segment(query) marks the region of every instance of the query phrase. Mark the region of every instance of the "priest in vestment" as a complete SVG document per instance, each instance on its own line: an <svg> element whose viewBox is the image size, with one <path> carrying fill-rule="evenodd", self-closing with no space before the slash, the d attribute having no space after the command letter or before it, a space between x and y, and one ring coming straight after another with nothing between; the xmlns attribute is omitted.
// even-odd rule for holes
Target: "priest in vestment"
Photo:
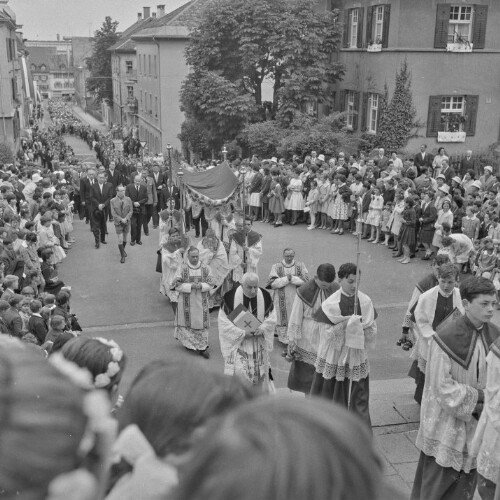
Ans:
<svg viewBox="0 0 500 500"><path fill-rule="evenodd" d="M324 323L316 321L313 317L314 312L320 309L323 302L333 293L339 289L339 285L335 282L336 274L335 268L332 264L324 263L317 268L316 276L302 285L297 289L296 294L291 310L287 328L288 344L288 352L292 359L288 380L288 389L309 394L315 371L315 365L321 330L328 327Z"/></svg>
<svg viewBox="0 0 500 500"><path fill-rule="evenodd" d="M472 444L471 454L477 458L478 490L482 500L494 500L495 493L500 471L500 337L495 342L491 344L489 353L486 358L487 368L487 378L484 396L484 405Z"/></svg>
<svg viewBox="0 0 500 500"><path fill-rule="evenodd" d="M258 263L263 252L262 243L262 238L260 234L252 230L252 220L246 219L244 224L240 215L236 220L236 229L231 235L231 240L229 254L229 263L230 267L233 271L233 282L240 283L243 275L247 272L258 274Z"/></svg>
<svg viewBox="0 0 500 500"><path fill-rule="evenodd" d="M460 288L465 314L458 317L451 316L442 323L430 339L426 369L425 383L421 407L420 426L416 441L417 448L421 451L411 496L411 500L437 500L448 498L455 500L473 499L477 481L477 462L473 452L472 443L483 407L487 373L486 356L490 347L500 336L500 330L490 322L496 305L496 289L490 280L480 277L472 277L462 282Z"/></svg>
<svg viewBox="0 0 500 500"><path fill-rule="evenodd" d="M175 314L178 298L178 292L171 287L178 270L182 265L185 259L185 252L189 245L189 237L185 235L181 235L176 227L172 227L169 231L168 237L164 239L160 250L161 260L161 269L162 275L160 285L160 292L169 298L172 308Z"/></svg>
<svg viewBox="0 0 500 500"><path fill-rule="evenodd" d="M295 262L295 252L290 248L283 250L283 260L273 265L270 272L268 284L265 288L273 290L273 299L277 317L275 333L281 343L288 344L287 332L289 319L296 294L297 289L309 279L307 270L303 262Z"/></svg>
<svg viewBox="0 0 500 500"><path fill-rule="evenodd" d="M266 393L268 389L270 362L269 355L273 348L274 332L276 321L276 315L271 296L267 290L259 287L259 277L253 273L245 273L239 285L224 295L223 304L219 312L218 323L221 349L225 364L225 373L229 375L237 375L250 384L260 388ZM254 332L247 332L233 323L228 317L239 305L244 306L251 314L257 318L260 324Z"/></svg>
<svg viewBox="0 0 500 500"><path fill-rule="evenodd" d="M187 349L194 350L207 359L209 358L208 347L208 339L210 323L208 295L216 287L209 267L200 262L198 248L190 247L187 251L189 261L177 270L172 286L179 295L175 321L175 336Z"/></svg>
<svg viewBox="0 0 500 500"><path fill-rule="evenodd" d="M214 307L219 307L222 301L222 295L221 291L226 278L229 272L229 267L226 250L221 240L217 237L212 229L208 229L204 238L198 243L197 247L199 251L200 261L211 269L213 279L216 287L209 296L209 305L210 309ZM223 291L225 294L229 289Z"/></svg>
<svg viewBox="0 0 500 500"><path fill-rule="evenodd" d="M455 310L463 314L464 311L459 290L457 287L458 269L451 263L441 264L437 270L438 278L438 285L425 292L421 295L415 308L415 324L417 360L417 388L415 394L415 400L420 404L425 381L426 364L430 340L434 334L437 327L443 320Z"/></svg>
<svg viewBox="0 0 500 500"><path fill-rule="evenodd" d="M315 319L330 326L321 333L315 365L315 371L310 394L331 399L355 412L371 427L369 408L369 366L367 350L374 347L377 333L376 313L370 297L358 290L357 309L355 305L355 299L357 268L353 262L341 265L338 273L340 288L322 303L321 309L314 315Z"/></svg>

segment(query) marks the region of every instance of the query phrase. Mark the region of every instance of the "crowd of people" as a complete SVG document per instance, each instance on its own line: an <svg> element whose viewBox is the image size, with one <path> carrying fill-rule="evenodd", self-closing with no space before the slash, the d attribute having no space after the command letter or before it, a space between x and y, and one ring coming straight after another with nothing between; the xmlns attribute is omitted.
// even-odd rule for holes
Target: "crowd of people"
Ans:
<svg viewBox="0 0 500 500"><path fill-rule="evenodd" d="M421 406L421 423L416 444L421 452L411 500L471 499L477 486L481 499L493 500L500 467L499 412L500 331L491 321L497 297L498 196L500 184L488 165L480 175L469 151L456 173L442 148L434 158L424 150L405 161L380 149L375 155L344 158L343 152L327 160L314 152L302 159L236 160L228 165L241 182L228 203L206 203L181 186L160 155L141 157L134 136L129 137L125 151L117 151L111 137L81 122L66 103L50 100L48 110L52 123L47 129L35 127L31 139L24 139L16 165L3 166L0 198L2 213L0 267L3 289L0 304L0 354L0 460L0 496L36 499L248 499L402 498L385 484L381 462L371 443L369 351L377 339L377 311L370 297L360 290L362 272L356 263L321 263L312 274L289 246L260 283L259 266L264 242L252 222L308 224L308 230L329 230L334 236L346 233L392 248L402 264L408 264L421 248L424 260L433 260L433 272L417 283L403 321L399 345L412 352L415 398ZM211 313L215 308L224 373L214 373L202 363L177 351L145 365L132 382L124 398L119 395L120 382L127 367L127 354L115 341L79 334L80 326L70 307L71 289L58 278L58 268L73 244L73 213L89 224L98 250L107 240L108 219L114 223L121 263L126 263L126 244L142 245L142 236L157 228L160 290L168 298L175 314L175 336L186 349L207 358ZM277 338L290 365L287 388L311 397L275 397L270 355ZM96 164L79 160L63 138L67 134L79 136L97 156Z"/></svg>

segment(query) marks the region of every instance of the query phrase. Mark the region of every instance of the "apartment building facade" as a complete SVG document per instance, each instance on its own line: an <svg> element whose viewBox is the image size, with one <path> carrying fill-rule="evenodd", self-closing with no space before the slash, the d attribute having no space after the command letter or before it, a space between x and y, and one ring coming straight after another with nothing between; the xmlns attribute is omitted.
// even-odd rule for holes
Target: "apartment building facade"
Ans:
<svg viewBox="0 0 500 500"><path fill-rule="evenodd" d="M408 151L416 150L421 143L427 144L430 151L442 146L450 153L458 153L470 149L478 151L498 142L500 137L500 36L497 27L500 22L500 3L493 0L476 0L475 4L466 1L404 0L329 0L323 5L327 9L335 8L340 10L340 19L344 27L342 45L338 57L347 70L336 90L336 108L346 112L347 125L356 135L376 133L378 127L380 100L387 82L390 97L394 89L395 75L403 60L407 61L412 74L412 90L418 120L423 126L416 131L418 136L409 140Z"/></svg>

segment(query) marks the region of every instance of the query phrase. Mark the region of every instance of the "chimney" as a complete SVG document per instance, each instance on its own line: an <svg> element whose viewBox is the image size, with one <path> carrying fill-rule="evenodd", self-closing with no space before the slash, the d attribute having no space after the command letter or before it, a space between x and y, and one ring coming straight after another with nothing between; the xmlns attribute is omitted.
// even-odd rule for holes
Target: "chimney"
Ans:
<svg viewBox="0 0 500 500"><path fill-rule="evenodd" d="M156 18L156 12L152 12L152 18Z"/></svg>
<svg viewBox="0 0 500 500"><path fill-rule="evenodd" d="M137 19L138 21L142 20L142 14L140 11L137 15Z"/></svg>
<svg viewBox="0 0 500 500"><path fill-rule="evenodd" d="M60 34L57 34L56 37L57 41L60 41Z"/></svg>
<svg viewBox="0 0 500 500"><path fill-rule="evenodd" d="M150 9L151 11L150 7L143 7L144 19L148 19L150 16Z"/></svg>
<svg viewBox="0 0 500 500"><path fill-rule="evenodd" d="M157 16L158 18L164 16L165 14L165 5L163 4L159 5L157 5Z"/></svg>

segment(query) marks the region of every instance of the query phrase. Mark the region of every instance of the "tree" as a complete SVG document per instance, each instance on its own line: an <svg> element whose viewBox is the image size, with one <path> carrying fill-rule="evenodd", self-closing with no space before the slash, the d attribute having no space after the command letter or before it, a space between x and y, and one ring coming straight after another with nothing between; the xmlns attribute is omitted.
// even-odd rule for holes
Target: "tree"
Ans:
<svg viewBox="0 0 500 500"><path fill-rule="evenodd" d="M416 109L413 103L411 84L411 73L408 67L406 58L402 63L400 69L396 72L394 93L387 107L382 107L379 113L381 113L378 132L379 139L378 143L379 147L383 147L390 150L398 150L404 148L407 144L414 131L419 125L416 121ZM385 100L387 104L387 85L385 88L386 95Z"/></svg>
<svg viewBox="0 0 500 500"><path fill-rule="evenodd" d="M89 92L94 95L99 102L106 98L111 100L113 91L112 80L111 53L107 50L118 40L119 36L116 32L118 21L112 21L111 17L107 16L100 29L95 32L92 53L90 57L86 59L86 63L91 75L87 80L86 85Z"/></svg>
<svg viewBox="0 0 500 500"><path fill-rule="evenodd" d="M8 144L4 143L0 143L0 165L9 164L15 163L14 162L14 156L11 148Z"/></svg>
<svg viewBox="0 0 500 500"><path fill-rule="evenodd" d="M186 53L187 62L193 70L187 78L181 92L182 107L188 116L200 120L219 142L234 138L246 124L266 120L263 86L270 83L272 90L271 117L276 117L287 127L308 100L331 104L332 96L329 88L343 73L343 65L331 61L331 55L337 48L341 39L341 27L337 20L337 12L315 10L316 2L312 0L215 0L208 5L198 26L192 33ZM229 97L236 106L228 107L229 117L221 107L219 100L221 89L230 90ZM235 123L236 114L242 114L237 108L243 105L245 109L240 123ZM220 126L227 119L224 127L229 135L220 136L223 131ZM204 101L204 106L197 105L198 101Z"/></svg>

